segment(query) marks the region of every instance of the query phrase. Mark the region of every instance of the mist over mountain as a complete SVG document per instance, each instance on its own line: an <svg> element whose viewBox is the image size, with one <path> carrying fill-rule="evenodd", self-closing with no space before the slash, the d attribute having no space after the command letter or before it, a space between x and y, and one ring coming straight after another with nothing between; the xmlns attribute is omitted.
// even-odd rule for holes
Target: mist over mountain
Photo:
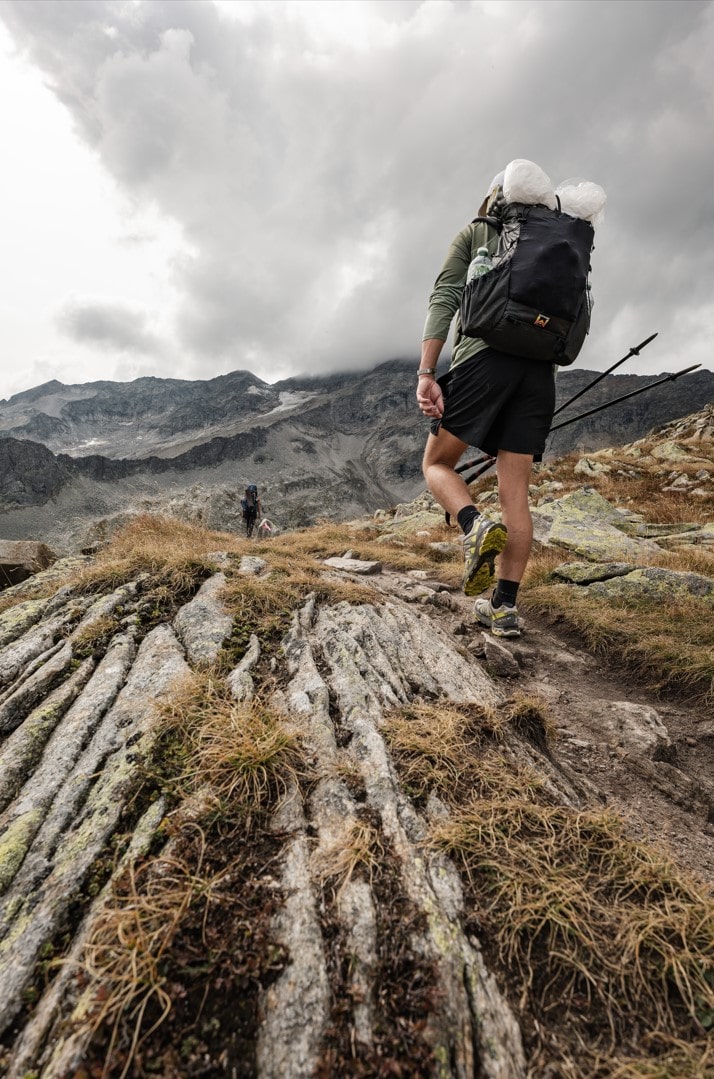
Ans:
<svg viewBox="0 0 714 1079"><path fill-rule="evenodd" d="M344 519L413 498L423 487L421 456L428 425L417 412L414 399L415 359L394 359L365 372L288 379L271 385L244 370L200 382L146 377L127 383L104 381L70 386L54 380L0 402L0 535L4 538L41 538L67 550L78 545L92 520L138 508L161 509L165 504L218 528L240 527L240 494L249 481L259 484L266 512L282 527L307 524L321 517ZM714 398L714 372L701 371L667 382L553 433L548 446L550 455L621 444L643 435L657 425L698 410ZM559 417L559 421L640 389L666 376L609 375ZM566 402L598 376L592 371L564 370L557 377L557 404Z"/></svg>

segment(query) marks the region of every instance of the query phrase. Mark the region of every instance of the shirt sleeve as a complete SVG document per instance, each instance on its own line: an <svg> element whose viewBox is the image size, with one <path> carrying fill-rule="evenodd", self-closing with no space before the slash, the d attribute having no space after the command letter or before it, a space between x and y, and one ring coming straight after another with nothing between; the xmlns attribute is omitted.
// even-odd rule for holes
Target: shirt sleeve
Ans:
<svg viewBox="0 0 714 1079"><path fill-rule="evenodd" d="M497 234L484 223L480 222L475 225L471 224L462 229L453 240L429 298L427 315L422 340L437 338L446 341L454 315L459 307L468 269L472 258L472 252L477 246L486 245L490 247L490 238Z"/></svg>

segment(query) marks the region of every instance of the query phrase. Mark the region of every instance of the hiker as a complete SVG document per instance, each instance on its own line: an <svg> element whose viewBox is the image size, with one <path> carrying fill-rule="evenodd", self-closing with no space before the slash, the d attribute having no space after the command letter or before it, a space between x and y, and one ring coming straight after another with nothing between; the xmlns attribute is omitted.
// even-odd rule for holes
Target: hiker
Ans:
<svg viewBox="0 0 714 1079"><path fill-rule="evenodd" d="M416 392L418 407L432 421L423 459L423 470L428 488L447 513L456 518L463 532L464 562L463 590L467 596L479 596L495 581L495 560L498 555L498 580L490 598L476 598L474 615L497 636L516 637L520 632L516 602L518 590L531 551L532 523L528 502L528 490L533 461L541 461L555 406L554 363L532 358L535 352L526 349L496 350L481 338L463 333L461 310L457 318L450 370L437 380L437 363L455 314L473 285L466 287L468 275L490 272L491 258L499 249L499 223L506 220L511 200L504 195L504 184L524 165L527 177L544 181L543 194L531 199L534 219L556 209L556 199L545 173L532 163L518 160L493 178L479 211L494 223L476 220L460 231L453 241L429 299ZM498 491L503 523L494 522L482 515L472 502L467 485L455 469L462 454L469 445L477 447L496 460ZM550 320L536 311L535 327L543 326ZM593 230L585 221L578 221L574 229ZM589 326L589 303L581 339ZM554 362L571 363L570 355ZM589 246L584 269L589 271ZM571 351L577 354L582 339Z"/></svg>
<svg viewBox="0 0 714 1079"><path fill-rule="evenodd" d="M251 539L256 521L262 514L262 508L257 486L254 484L250 484L245 488L245 493L241 500L242 515L245 522L246 530L246 536Z"/></svg>

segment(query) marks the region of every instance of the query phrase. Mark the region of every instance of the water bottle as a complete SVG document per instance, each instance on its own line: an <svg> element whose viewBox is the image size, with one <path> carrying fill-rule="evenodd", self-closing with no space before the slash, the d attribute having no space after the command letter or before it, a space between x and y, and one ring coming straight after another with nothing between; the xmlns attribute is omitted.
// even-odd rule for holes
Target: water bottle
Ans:
<svg viewBox="0 0 714 1079"><path fill-rule="evenodd" d="M486 247L479 247L476 255L469 265L467 273L467 285L476 277L481 276L491 271L493 267L492 259Z"/></svg>

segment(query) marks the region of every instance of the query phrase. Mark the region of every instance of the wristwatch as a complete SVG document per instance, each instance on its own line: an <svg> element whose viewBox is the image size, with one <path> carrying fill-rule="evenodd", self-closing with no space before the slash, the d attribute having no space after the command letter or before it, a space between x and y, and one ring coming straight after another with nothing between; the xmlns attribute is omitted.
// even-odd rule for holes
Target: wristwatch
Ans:
<svg viewBox="0 0 714 1079"><path fill-rule="evenodd" d="M436 373L436 368L420 368L417 372L417 376L419 377L423 375L435 377Z"/></svg>

